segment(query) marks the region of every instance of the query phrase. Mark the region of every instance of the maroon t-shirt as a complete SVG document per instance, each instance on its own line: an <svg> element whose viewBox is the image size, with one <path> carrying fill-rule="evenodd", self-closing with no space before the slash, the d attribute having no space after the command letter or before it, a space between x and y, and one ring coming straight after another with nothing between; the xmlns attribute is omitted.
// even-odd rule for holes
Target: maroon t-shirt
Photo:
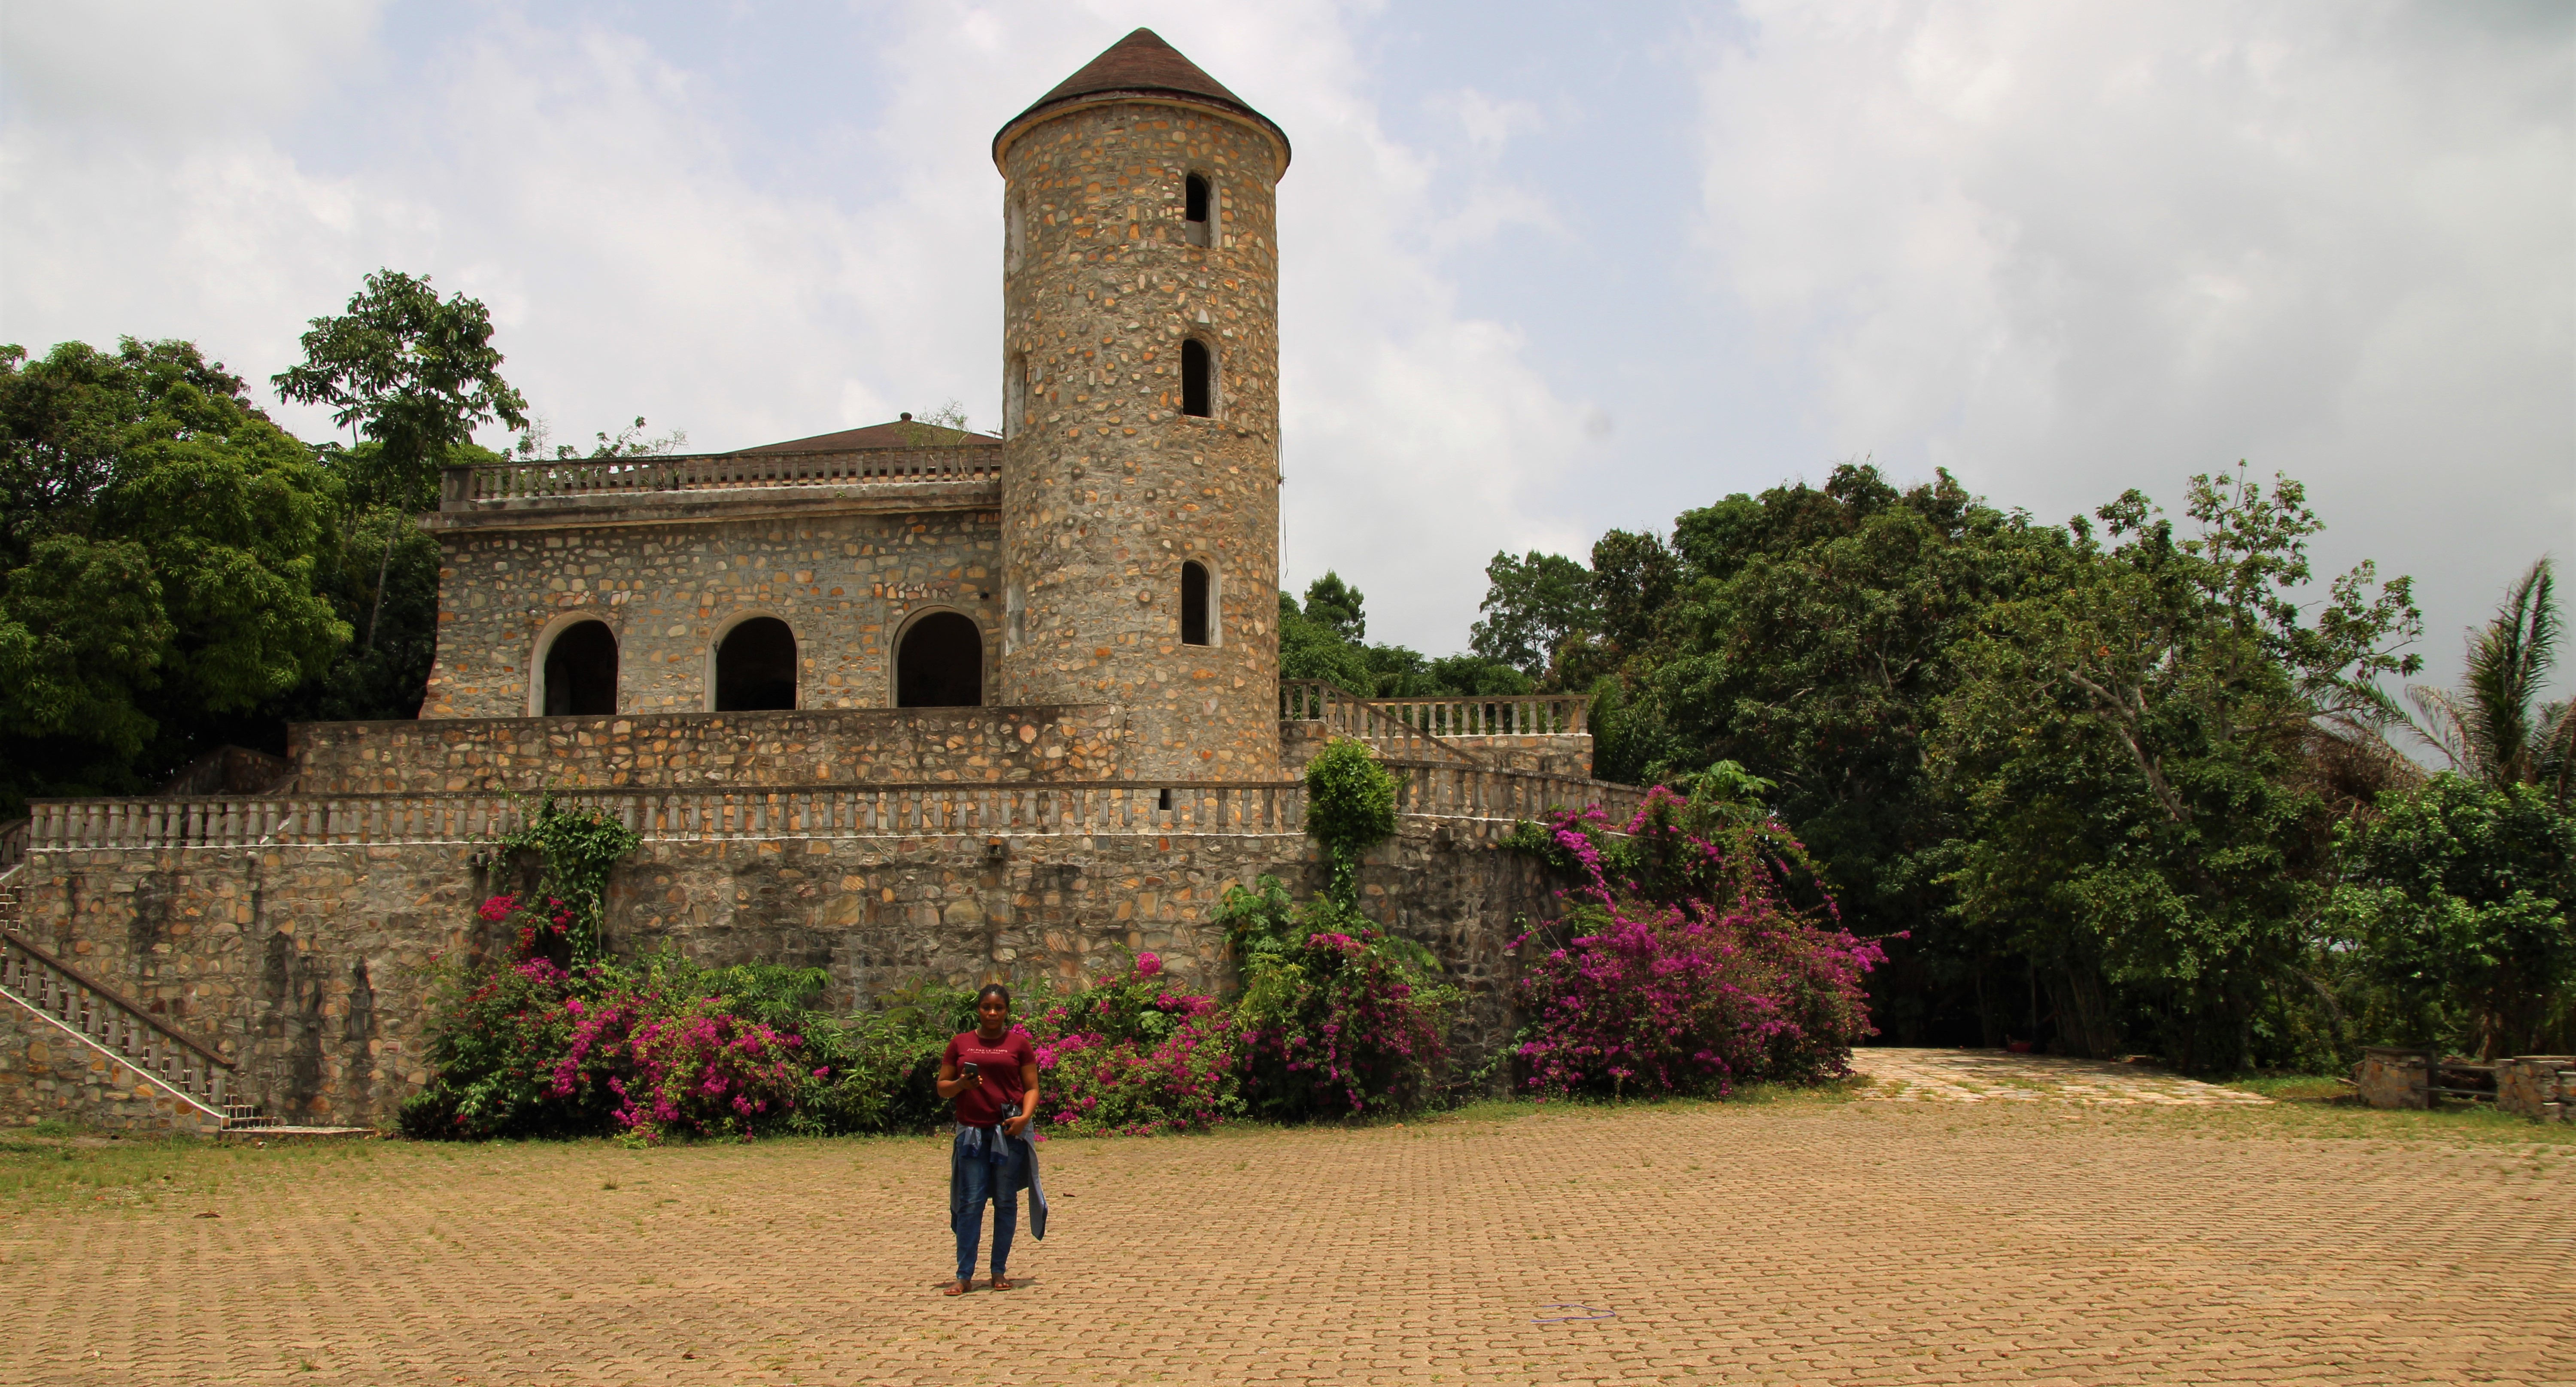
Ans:
<svg viewBox="0 0 2576 1387"><path fill-rule="evenodd" d="M999 1043L987 1044L976 1030L961 1034L950 1041L943 1060L961 1066L969 1061L980 1065L980 1084L960 1091L954 1100L957 1122L971 1126L991 1126L1003 1120L1003 1110L1020 1102L1025 1091L1022 1066L1035 1063L1034 1047L1026 1033L1015 1027Z"/></svg>

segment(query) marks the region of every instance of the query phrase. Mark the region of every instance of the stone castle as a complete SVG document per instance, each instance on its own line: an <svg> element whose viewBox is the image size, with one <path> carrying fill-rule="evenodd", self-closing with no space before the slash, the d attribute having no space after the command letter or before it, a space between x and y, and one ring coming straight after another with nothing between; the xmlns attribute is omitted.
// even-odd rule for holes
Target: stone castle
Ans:
<svg viewBox="0 0 2576 1387"><path fill-rule="evenodd" d="M611 881L607 943L619 953L671 946L716 963L758 959L827 968L843 1005L915 978L1073 977L1145 948L1200 985L1219 985L1226 965L1207 913L1228 887L1270 873L1310 890L1317 863L1302 830L1302 762L1329 736L1367 739L1400 780L1402 831L1366 868L1366 904L1388 925L1431 946L1470 993L1469 1050L1507 1034L1508 940L1552 903L1529 864L1493 846L1515 821L1555 804L1633 804L1636 791L1592 781L1582 699L1371 700L1278 676L1279 447L1277 185L1291 158L1286 133L1149 32L1137 30L1004 126L993 141L1004 222L1004 427L996 438L909 419L718 455L514 463L451 469L426 527L442 546L438 654L417 721L297 725L285 762L238 754L157 798L42 801L0 840L0 1121L70 1115L99 1126L383 1125L425 1078L421 1036L432 960L487 949L473 905L525 876L492 847L541 793L616 814L645 840Z"/></svg>

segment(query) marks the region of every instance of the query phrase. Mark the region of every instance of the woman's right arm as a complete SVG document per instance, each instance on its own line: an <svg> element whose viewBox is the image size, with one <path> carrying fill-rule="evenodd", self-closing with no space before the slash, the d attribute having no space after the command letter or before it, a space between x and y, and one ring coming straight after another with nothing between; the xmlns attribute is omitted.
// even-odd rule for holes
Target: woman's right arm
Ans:
<svg viewBox="0 0 2576 1387"><path fill-rule="evenodd" d="M953 1057L943 1055L935 1084L935 1091L940 1099L953 1100L969 1084L960 1078L958 1066Z"/></svg>

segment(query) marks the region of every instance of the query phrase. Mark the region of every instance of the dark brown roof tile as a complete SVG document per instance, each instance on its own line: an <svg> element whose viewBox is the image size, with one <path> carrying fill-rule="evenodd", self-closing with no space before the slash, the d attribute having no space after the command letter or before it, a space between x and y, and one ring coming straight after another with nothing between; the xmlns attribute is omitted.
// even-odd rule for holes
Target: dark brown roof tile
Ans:
<svg viewBox="0 0 2576 1387"><path fill-rule="evenodd" d="M1271 132L1280 142L1283 171L1289 151L1289 140L1280 128L1194 64L1149 29L1140 27L1106 50L1003 127L995 136L994 151L998 160L1003 136L1050 108L1105 94L1131 93L1187 97L1249 117Z"/></svg>

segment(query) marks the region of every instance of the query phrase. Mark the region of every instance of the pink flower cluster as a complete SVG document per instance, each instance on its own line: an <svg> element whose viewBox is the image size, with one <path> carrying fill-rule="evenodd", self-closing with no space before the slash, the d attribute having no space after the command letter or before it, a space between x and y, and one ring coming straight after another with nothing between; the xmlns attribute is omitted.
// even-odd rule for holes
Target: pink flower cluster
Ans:
<svg viewBox="0 0 2576 1387"><path fill-rule="evenodd" d="M1157 957L1143 954L1132 972L1098 979L1033 1019L1029 1028L1042 1077L1040 1089L1049 1123L1067 1132L1136 1135L1203 1129L1240 1113L1240 1030L1214 998L1172 990Z"/></svg>
<svg viewBox="0 0 2576 1387"><path fill-rule="evenodd" d="M670 1134L749 1136L760 1118L789 1109L805 1072L795 1054L803 1039L723 1011L720 998L671 998L649 990L618 991L585 1008L576 998L567 1004L573 1020L571 1042L552 1074L552 1095L567 1098L598 1084L615 1097L614 1120L643 1142L658 1143Z"/></svg>
<svg viewBox="0 0 2576 1387"><path fill-rule="evenodd" d="M1518 1050L1527 1086L1545 1092L1726 1091L1736 1082L1757 1079L1800 1081L1847 1073L1850 1046L1871 1033L1862 978L1886 956L1877 944L1799 916L1778 904L1773 872L1751 859L1752 838L1740 838L1731 852L1683 828L1685 801L1659 786L1625 829L1624 873L1615 877L1595 834L1610 830L1600 811L1557 814L1548 835L1578 866L1579 880L1566 892L1583 933L1526 960L1516 999L1528 1020Z"/></svg>

